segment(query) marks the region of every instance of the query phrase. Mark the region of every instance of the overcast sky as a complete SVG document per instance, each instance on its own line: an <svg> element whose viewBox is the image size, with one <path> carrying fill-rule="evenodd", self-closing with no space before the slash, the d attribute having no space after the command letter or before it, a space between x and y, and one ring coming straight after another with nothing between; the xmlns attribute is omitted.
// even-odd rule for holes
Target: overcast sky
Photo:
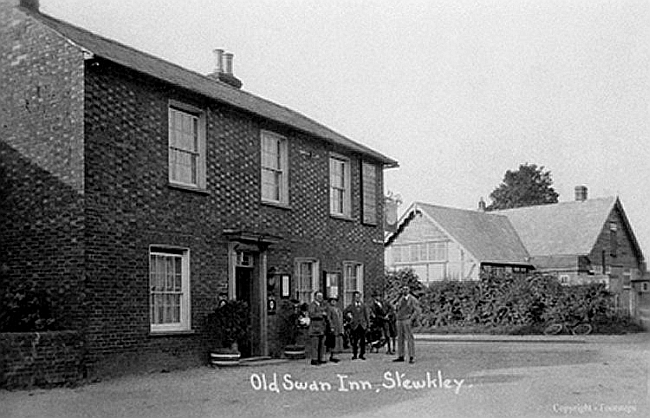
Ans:
<svg viewBox="0 0 650 418"><path fill-rule="evenodd" d="M589 197L619 196L647 259L650 252L650 1L546 0L473 1L465 0L379 1L217 0L41 0L41 11L203 74L211 72L215 65L212 50L221 47L234 54L234 74L243 81L243 89L300 112L354 140L371 147L400 162L400 167L386 171L386 189L403 196L402 211L415 200L472 210L500 184L505 172L527 162L549 169L561 201L573 200L575 185L584 184L589 188Z"/></svg>

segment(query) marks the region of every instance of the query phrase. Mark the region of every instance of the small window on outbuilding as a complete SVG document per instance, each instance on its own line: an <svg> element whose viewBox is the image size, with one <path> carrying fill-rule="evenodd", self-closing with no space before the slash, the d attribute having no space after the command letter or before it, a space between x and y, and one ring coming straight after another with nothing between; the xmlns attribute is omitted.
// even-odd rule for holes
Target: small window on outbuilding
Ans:
<svg viewBox="0 0 650 418"><path fill-rule="evenodd" d="M612 257L616 257L617 255L617 249L618 245L617 238L617 226L616 222L611 221L609 226L610 234L610 256Z"/></svg>

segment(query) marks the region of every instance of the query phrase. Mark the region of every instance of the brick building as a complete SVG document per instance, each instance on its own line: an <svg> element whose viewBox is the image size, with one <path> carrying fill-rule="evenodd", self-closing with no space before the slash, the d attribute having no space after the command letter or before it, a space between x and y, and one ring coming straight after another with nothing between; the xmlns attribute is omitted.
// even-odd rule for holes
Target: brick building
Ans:
<svg viewBox="0 0 650 418"><path fill-rule="evenodd" d="M251 304L253 334L244 355L279 355L275 317L268 303L293 296L306 301L317 288L347 300L354 289L368 293L383 281L383 168L398 166L394 160L351 140L298 113L241 90L241 84L232 73L232 55L219 52L216 71L206 77L38 12L38 1L1 0L0 5L0 130L0 276L6 288L30 279L55 295L57 314L69 329L82 330L88 348L87 361L91 375L113 371L204 363L207 350L203 319L217 306L220 296L247 300Z"/></svg>

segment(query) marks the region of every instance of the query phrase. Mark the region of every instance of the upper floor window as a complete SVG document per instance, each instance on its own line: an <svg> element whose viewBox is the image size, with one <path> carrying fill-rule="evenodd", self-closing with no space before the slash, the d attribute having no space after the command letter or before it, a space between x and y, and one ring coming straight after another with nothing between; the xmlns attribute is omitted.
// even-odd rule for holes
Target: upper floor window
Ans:
<svg viewBox="0 0 650 418"><path fill-rule="evenodd" d="M377 224L377 174L376 165L364 162L362 164L362 212L362 219L364 223L375 225Z"/></svg>
<svg viewBox="0 0 650 418"><path fill-rule="evenodd" d="M617 255L618 244L617 233L617 226L616 222L611 221L609 226L610 236L610 256L612 257L616 257Z"/></svg>
<svg viewBox="0 0 650 418"><path fill-rule="evenodd" d="M190 316L189 275L189 250L183 249L151 248L149 264L150 270L149 282L150 290L150 328L152 332L179 331L190 329Z"/></svg>
<svg viewBox="0 0 650 418"><path fill-rule="evenodd" d="M262 200L268 202L288 204L288 160L287 139L281 136L267 131L262 131L261 136L261 186Z"/></svg>
<svg viewBox="0 0 650 418"><path fill-rule="evenodd" d="M170 102L168 118L169 122L169 179L170 183L204 189L206 184L205 165L205 135L205 113L199 109L177 102Z"/></svg>
<svg viewBox="0 0 650 418"><path fill-rule="evenodd" d="M351 182L350 161L345 158L333 155L330 159L330 214L335 215L350 217L351 211Z"/></svg>

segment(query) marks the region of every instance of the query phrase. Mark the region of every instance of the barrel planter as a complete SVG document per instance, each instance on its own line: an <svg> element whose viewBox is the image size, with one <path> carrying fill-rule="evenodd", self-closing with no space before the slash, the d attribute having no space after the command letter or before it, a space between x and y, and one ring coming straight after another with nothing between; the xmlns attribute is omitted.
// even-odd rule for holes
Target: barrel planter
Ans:
<svg viewBox="0 0 650 418"><path fill-rule="evenodd" d="M305 347L304 345L288 345L287 347L286 345L284 352L284 356L289 359L304 359L306 358Z"/></svg>
<svg viewBox="0 0 650 418"><path fill-rule="evenodd" d="M215 350L210 353L210 364L215 367L229 367L238 366L240 362L241 352L225 349L223 350Z"/></svg>

